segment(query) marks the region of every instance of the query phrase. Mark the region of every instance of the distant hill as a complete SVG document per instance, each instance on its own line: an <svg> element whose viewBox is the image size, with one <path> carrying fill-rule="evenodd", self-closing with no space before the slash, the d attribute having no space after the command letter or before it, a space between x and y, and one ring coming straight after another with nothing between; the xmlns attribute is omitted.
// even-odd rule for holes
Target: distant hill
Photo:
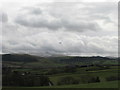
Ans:
<svg viewBox="0 0 120 90"><path fill-rule="evenodd" d="M3 56L2 54L2 59L4 67L5 66L10 66L15 67L13 66L30 67L58 67L70 65L90 65L94 64L107 65L117 65L118 63L118 58L101 57L99 56L86 57L74 56L66 56L50 57L41 57L33 55L23 54L4 54Z"/></svg>
<svg viewBox="0 0 120 90"><path fill-rule="evenodd" d="M69 62L67 61L72 62L87 62L99 60L101 61L102 60L114 60L116 59L106 57L94 56L90 57L73 57L65 59L59 60L63 62Z"/></svg>
<svg viewBox="0 0 120 90"><path fill-rule="evenodd" d="M38 57L26 54L5 54L3 55L2 56L2 61L9 61L22 62L34 62L38 61Z"/></svg>

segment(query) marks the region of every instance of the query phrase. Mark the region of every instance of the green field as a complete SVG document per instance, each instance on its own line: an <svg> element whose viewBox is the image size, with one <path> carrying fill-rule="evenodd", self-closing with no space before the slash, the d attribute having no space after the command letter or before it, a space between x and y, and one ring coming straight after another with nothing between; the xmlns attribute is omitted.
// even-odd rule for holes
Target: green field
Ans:
<svg viewBox="0 0 120 90"><path fill-rule="evenodd" d="M77 78L75 79L80 79L81 76L89 75L90 76L99 76L101 81L102 82L106 82L105 78L109 76L117 76L118 74L119 71L120 73L120 70L117 69L119 68L115 66L110 69L103 70L89 71L85 71L86 68L79 68L76 73L64 73L52 75L49 76L51 81L56 85L57 82L59 78L67 76L71 76ZM92 66L91 68L93 68Z"/></svg>
<svg viewBox="0 0 120 90"><path fill-rule="evenodd" d="M112 82L108 82L94 83L85 84L71 85L67 85L57 86L53 86L49 87L50 88L118 88L118 83L120 83L120 80L119 82L117 81L110 81ZM39 87L42 88L48 88L48 87Z"/></svg>
<svg viewBox="0 0 120 90"><path fill-rule="evenodd" d="M89 71L85 71L88 67L83 68L79 68L78 67L77 72L73 73L62 73L50 75L48 75L49 79L53 82L54 86L48 86L32 87L4 87L3 90L8 90L12 88L12 90L19 90L17 89L21 90L25 90L27 88L34 88L32 89L37 88L118 88L118 83L120 83L120 81L106 81L106 77L111 76L117 76L119 71L117 66L111 66L111 67L110 69L102 70ZM58 80L62 77L70 76L75 77L75 78L80 80L80 77L84 76L83 77L87 75L92 76L99 76L100 78L100 82L98 83L85 83L77 84L73 85L75 84L69 85L62 85L58 86L57 84ZM92 68L97 68L95 67L89 67L89 69ZM25 68L23 71L26 70Z"/></svg>
<svg viewBox="0 0 120 90"><path fill-rule="evenodd" d="M16 59L17 59L17 56L13 56L16 57L15 60L14 61L10 61L8 60L3 62L4 67L5 66L3 71L4 85L3 83L4 87L3 90L22 90L32 88L34 89L39 88L118 88L118 83L120 83L120 78L118 75L119 72L120 74L120 66L118 65L118 61L115 59L111 59L103 57L43 57L40 58L36 57L38 61L34 61L28 62L28 60L26 62L20 61L18 62ZM28 56L27 57L27 59L30 59Z"/></svg>
<svg viewBox="0 0 120 90"><path fill-rule="evenodd" d="M39 88L118 88L118 83L120 83L120 81L110 81L112 82L107 82L95 83L83 84L73 85L69 85L55 86L50 86L36 87L3 87L3 90L10 90L8 89L17 90L27 90L25 89L30 88L34 90L34 89Z"/></svg>

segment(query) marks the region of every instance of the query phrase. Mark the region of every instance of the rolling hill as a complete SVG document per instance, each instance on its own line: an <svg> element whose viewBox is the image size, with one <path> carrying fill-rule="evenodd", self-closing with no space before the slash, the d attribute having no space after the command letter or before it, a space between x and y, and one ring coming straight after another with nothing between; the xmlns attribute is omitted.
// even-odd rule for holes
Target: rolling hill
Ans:
<svg viewBox="0 0 120 90"><path fill-rule="evenodd" d="M108 64L113 65L117 65L118 63L118 59L116 58L103 57L97 56L87 57L71 56L67 56L51 57L43 57L31 55L25 54L3 54L2 57L3 65L6 66L19 66L34 67L59 67L69 65L85 65L98 64L102 64L100 65L104 64L106 65Z"/></svg>

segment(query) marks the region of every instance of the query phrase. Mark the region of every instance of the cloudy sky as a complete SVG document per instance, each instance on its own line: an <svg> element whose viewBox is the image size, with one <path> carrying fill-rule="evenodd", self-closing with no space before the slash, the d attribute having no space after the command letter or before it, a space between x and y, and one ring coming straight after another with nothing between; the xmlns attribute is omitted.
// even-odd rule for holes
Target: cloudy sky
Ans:
<svg viewBox="0 0 120 90"><path fill-rule="evenodd" d="M1 41L0 45L2 45L2 52L0 53L24 53L40 55L45 55L43 56L50 55L81 55L89 56L94 55L94 56L98 55L105 56L117 56L118 50L118 3L116 2L93 2L94 0L91 2L80 2L76 1L72 2L56 2L51 0L48 2L44 2L43 0L39 1L38 0L34 1L29 0L19 1L11 0L10 2L6 2L6 0L3 0L0 6L1 7L0 12L0 24L3 24L0 26L2 33L0 36ZM101 0L104 1L106 0Z"/></svg>

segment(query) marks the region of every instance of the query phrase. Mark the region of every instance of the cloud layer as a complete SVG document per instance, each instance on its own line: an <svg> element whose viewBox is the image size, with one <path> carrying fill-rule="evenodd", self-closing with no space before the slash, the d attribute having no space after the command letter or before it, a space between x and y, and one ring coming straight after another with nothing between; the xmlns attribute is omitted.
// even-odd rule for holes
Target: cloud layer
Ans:
<svg viewBox="0 0 120 90"><path fill-rule="evenodd" d="M57 54L64 55L94 55L113 56L117 56L118 45L117 26L117 4L115 3L58 3L52 2L54 3L44 3L40 4L36 3L35 5L26 6L18 5L18 9L14 9L14 7L11 7L10 10L5 13L2 14L3 19L1 20L3 23L3 42L2 46L3 50L3 53L27 53L41 55L53 55ZM15 12L14 14L11 12Z"/></svg>

